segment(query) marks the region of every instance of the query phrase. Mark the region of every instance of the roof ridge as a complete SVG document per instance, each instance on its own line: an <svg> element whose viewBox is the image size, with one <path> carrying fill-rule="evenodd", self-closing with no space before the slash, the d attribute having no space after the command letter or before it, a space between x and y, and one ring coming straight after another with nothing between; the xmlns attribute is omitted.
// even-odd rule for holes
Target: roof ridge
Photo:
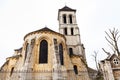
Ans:
<svg viewBox="0 0 120 80"><path fill-rule="evenodd" d="M59 11L76 11L76 10L69 7L65 5L63 8L59 9Z"/></svg>
<svg viewBox="0 0 120 80"><path fill-rule="evenodd" d="M28 35L38 32L47 31L48 31L62 35L64 34L60 34L60 33L50 29L47 27L43 27L45 28L42 28L38 30L33 31L29 33L24 36L24 41L25 39Z"/></svg>

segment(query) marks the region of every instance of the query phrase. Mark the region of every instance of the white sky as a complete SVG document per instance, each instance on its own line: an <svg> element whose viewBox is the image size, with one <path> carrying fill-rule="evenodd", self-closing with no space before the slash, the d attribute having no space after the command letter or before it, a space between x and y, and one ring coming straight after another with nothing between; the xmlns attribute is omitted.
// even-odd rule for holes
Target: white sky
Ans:
<svg viewBox="0 0 120 80"><path fill-rule="evenodd" d="M14 53L14 49L18 49L18 48L22 47L24 40L23 42L23 37L28 33L42 28L46 26L51 29L55 31L58 31L59 26L57 21L58 9L59 9L65 6L65 4L69 7L77 10L76 15L77 13L77 21L80 31L82 43L83 43L86 49L86 53L88 64L90 67L95 68L95 64L92 56L90 55L94 54L94 51L98 51L99 55L98 56L98 60L104 59L106 56L104 52L102 50L103 47L109 50L109 48L107 44L107 42L104 37L105 35L104 31L108 31L109 27L111 29L114 27L120 30L120 0L0 0L0 66L4 63L6 58L10 56Z"/></svg>

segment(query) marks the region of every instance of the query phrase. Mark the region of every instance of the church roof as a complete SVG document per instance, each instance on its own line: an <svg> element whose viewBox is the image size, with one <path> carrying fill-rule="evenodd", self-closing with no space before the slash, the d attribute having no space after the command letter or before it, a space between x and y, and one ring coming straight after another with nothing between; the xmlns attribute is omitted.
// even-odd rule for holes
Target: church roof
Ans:
<svg viewBox="0 0 120 80"><path fill-rule="evenodd" d="M119 56L115 55L117 54L114 54L110 55L106 58L105 59L100 61L100 62L104 62L105 60L109 61L114 57L118 58L119 59L120 59Z"/></svg>
<svg viewBox="0 0 120 80"><path fill-rule="evenodd" d="M43 28L37 31L47 31L56 32L46 27Z"/></svg>
<svg viewBox="0 0 120 80"><path fill-rule="evenodd" d="M113 58L114 57L118 58L119 60L119 58L116 54L112 54L111 56L106 58L106 60L109 60Z"/></svg>
<svg viewBox="0 0 120 80"><path fill-rule="evenodd" d="M59 9L59 11L75 11L76 13L76 10L68 7L66 6L62 7L64 8Z"/></svg>
<svg viewBox="0 0 120 80"><path fill-rule="evenodd" d="M31 32L25 35L24 39L24 41L26 37L31 34L39 32L45 32L46 31L55 33L60 35L64 37L65 36L61 34L50 29L46 27L43 28L32 32Z"/></svg>

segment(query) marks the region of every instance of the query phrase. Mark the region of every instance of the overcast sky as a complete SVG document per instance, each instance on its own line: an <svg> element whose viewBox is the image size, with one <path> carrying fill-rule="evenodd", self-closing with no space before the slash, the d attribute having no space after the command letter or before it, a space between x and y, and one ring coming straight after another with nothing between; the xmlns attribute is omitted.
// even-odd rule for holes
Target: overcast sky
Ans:
<svg viewBox="0 0 120 80"><path fill-rule="evenodd" d="M114 27L120 30L120 0L0 0L0 66L4 63L6 58L13 55L14 51L14 49L18 49L18 48L22 47L24 40L23 42L23 37L28 33L42 28L46 26L51 29L58 32L59 27L57 19L58 14L58 10L66 5L69 7L77 10L76 14L77 22L78 26L79 26L82 43L84 44L86 51L87 62L90 67L95 68L95 64L92 56L90 55L94 54L94 51L98 51L99 55L98 56L98 60L104 59L106 56L106 55L102 50L103 47L108 50L110 49L108 46L107 42L104 37L105 35L104 31L108 31L109 27L111 29Z"/></svg>

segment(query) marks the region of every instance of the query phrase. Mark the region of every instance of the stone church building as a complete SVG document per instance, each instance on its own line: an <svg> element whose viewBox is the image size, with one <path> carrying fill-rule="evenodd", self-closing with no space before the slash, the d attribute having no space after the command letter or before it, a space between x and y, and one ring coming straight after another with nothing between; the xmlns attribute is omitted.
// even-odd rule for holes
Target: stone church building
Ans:
<svg viewBox="0 0 120 80"><path fill-rule="evenodd" d="M70 8L66 6L58 10L58 15L59 29L59 33L52 30L46 27L29 33L24 36L24 41L23 45L20 49L16 49L13 56L6 58L6 62L3 65L0 70L0 80L90 80L88 72L88 67L86 61L85 53L85 49L82 43L81 42L79 28L76 21L76 10Z"/></svg>
<svg viewBox="0 0 120 80"><path fill-rule="evenodd" d="M104 80L120 80L120 57L118 55L114 54L109 54L109 56L105 59L100 61L100 64L99 62L100 69L103 75Z"/></svg>

